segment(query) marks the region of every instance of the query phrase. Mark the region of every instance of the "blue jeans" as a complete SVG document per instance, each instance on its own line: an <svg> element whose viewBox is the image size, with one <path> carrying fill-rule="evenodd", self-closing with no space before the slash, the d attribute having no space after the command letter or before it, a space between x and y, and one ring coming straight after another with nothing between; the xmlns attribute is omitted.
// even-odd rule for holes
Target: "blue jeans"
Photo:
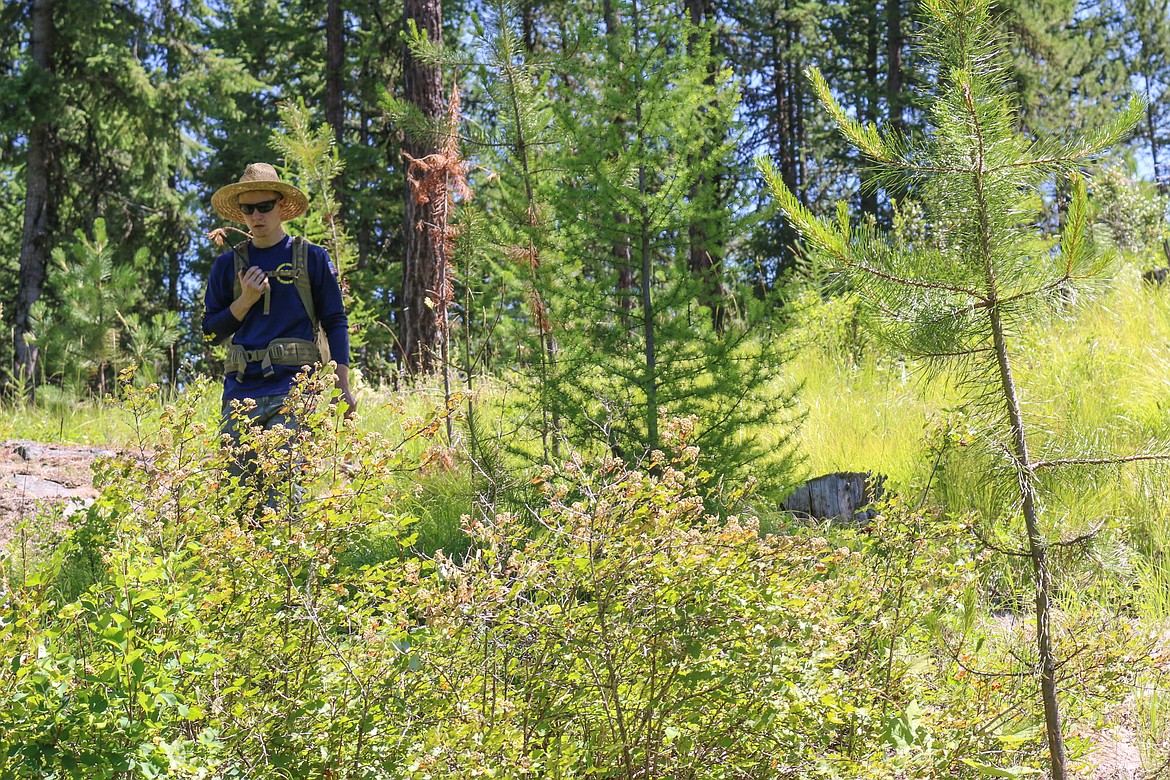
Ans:
<svg viewBox="0 0 1170 780"><path fill-rule="evenodd" d="M266 432L280 426L291 433L297 430L298 425L294 416L284 408L287 399L285 395L257 397L253 408L239 410L233 418L232 401L225 401L222 408L221 432L230 435L234 449L228 465L228 474L239 478L241 486L250 487L265 498L264 506L276 511L282 502L291 507L299 503L303 490L297 483L295 476L296 466L293 462L288 439L284 439L275 451L258 453L250 447L242 452L239 448L242 428L247 427ZM256 461L259 453L271 458L279 458L284 465L283 474L275 479L268 477L261 472ZM260 515L261 507L256 506L256 515Z"/></svg>

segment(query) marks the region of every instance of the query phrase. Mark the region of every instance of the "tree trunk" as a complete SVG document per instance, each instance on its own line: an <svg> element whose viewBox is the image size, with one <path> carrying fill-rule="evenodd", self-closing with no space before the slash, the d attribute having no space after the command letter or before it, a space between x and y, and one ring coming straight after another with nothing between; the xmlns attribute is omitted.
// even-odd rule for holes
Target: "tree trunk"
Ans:
<svg viewBox="0 0 1170 780"><path fill-rule="evenodd" d="M804 108L805 80L800 78L789 78L790 94L788 101L792 172L791 172L792 191L797 195L803 205L808 206L807 174L806 170L807 148L803 118ZM791 75L803 74L804 67L800 52L804 32L802 23L794 20L789 16L785 22L785 37L787 48L787 57Z"/></svg>
<svg viewBox="0 0 1170 780"><path fill-rule="evenodd" d="M1051 605L1052 583L1047 563L1048 544L1040 528L1034 469L1031 461L1020 401L1016 389L1007 346L1006 329L1001 316L996 270L989 259L986 270L987 288L990 294L988 311L989 323L1005 407L1008 414L1013 440L1013 457L1018 475L1022 507L1029 545L1029 556L1033 567L1036 610L1036 638L1040 669L1041 696L1044 710L1052 780L1066 780L1066 758L1056 680L1056 663L1051 630ZM988 212L990 208L984 195L981 174L977 172L974 184L982 216L981 247L983 257L990 258L992 254ZM982 171L983 160L979 158L977 170Z"/></svg>
<svg viewBox="0 0 1170 780"><path fill-rule="evenodd" d="M1160 148L1156 115L1154 101L1150 99L1150 78L1146 74L1145 81L1145 89L1147 102L1146 109L1146 127L1148 140L1150 145L1151 159L1155 182L1158 188L1159 194L1165 196L1170 188L1170 184L1166 176L1162 175L1160 157Z"/></svg>
<svg viewBox="0 0 1170 780"><path fill-rule="evenodd" d="M644 212L639 222L639 244L641 273L640 277L644 343L643 390L645 394L645 418L647 433L646 445L648 450L656 449L658 445L657 371L655 341L655 325L652 290L653 275L651 251L650 228L647 217ZM638 102L635 111L636 142L639 152L645 148L645 139L643 135L643 116L642 105ZM639 1L633 0L633 51L640 54L640 36ZM638 192L644 198L648 191L647 167L643 164L638 167ZM636 94L642 94L639 82Z"/></svg>
<svg viewBox="0 0 1170 780"><path fill-rule="evenodd" d="M783 19L773 13L769 27L770 51L773 71L772 76L771 138L778 157L778 165L781 178L789 189L803 199L807 197L803 168L803 127L800 101L803 79L800 63L795 52L798 48L798 26L792 21L788 0L785 1ZM779 244L776 248L779 258L770 286L774 286L784 272L795 264L794 248L797 236L786 221L779 227Z"/></svg>
<svg viewBox="0 0 1170 780"><path fill-rule="evenodd" d="M361 270L368 268L371 251L371 235L370 220L359 213L357 220L356 240L357 244L357 256L356 269ZM364 150L369 149L371 144L370 131L370 119L369 112L364 101L360 101L359 132L359 147ZM361 175L364 181L364 171Z"/></svg>
<svg viewBox="0 0 1170 780"><path fill-rule="evenodd" d="M530 0L526 0L521 5L520 12L521 16L522 38L527 51L534 52L536 48L536 12L534 7L535 3Z"/></svg>
<svg viewBox="0 0 1170 780"><path fill-rule="evenodd" d="M425 206L416 205L408 182L405 186L405 210L404 225L405 253L403 277L403 315L401 345L403 363L411 375L435 371L439 336L434 309L439 263L439 250L431 233L422 223L428 211ZM439 67L421 62L407 50L404 54L404 75L405 97L425 116L438 122L445 114L445 101L442 92L442 79ZM441 0L406 0L404 7L405 20L414 20L418 29L424 31L433 42L441 39ZM439 139L416 140L408 136L403 140L403 151L418 160L439 151Z"/></svg>
<svg viewBox="0 0 1170 780"><path fill-rule="evenodd" d="M880 500L884 495L885 475L868 472L838 472L817 477L800 486L783 501L782 508L799 516L819 520L837 520L859 523L873 518L878 514L870 505Z"/></svg>
<svg viewBox="0 0 1170 780"><path fill-rule="evenodd" d="M878 118L878 76L879 22L877 14L876 3L868 3L868 21L866 29L866 49L864 70L865 76L863 121L867 123L876 122ZM862 184L860 202L862 212L876 217L878 212L878 191L869 181L869 173L863 169L869 164L863 157L860 162L862 166Z"/></svg>
<svg viewBox="0 0 1170 780"><path fill-rule="evenodd" d="M1012 428L1014 454L1019 474L1022 507L1029 544L1029 554L1033 567L1036 610L1036 637L1040 668L1041 695L1045 716L1052 780L1066 780L1066 759L1057 689L1055 653L1052 644L1051 619L1051 603L1052 583L1047 561L1048 544L1040 531L1035 480L1021 410L1010 365L1003 325L997 305L990 308L993 339L1002 387Z"/></svg>
<svg viewBox="0 0 1170 780"><path fill-rule="evenodd" d="M794 136L791 121L792 112L791 101L794 80L791 61L788 55L791 50L789 44L790 25L786 20L782 26L777 21L771 40L772 44L771 53L774 64L773 85L773 118L775 140L779 154L779 165L781 178L792 191L796 191L796 170ZM785 40L780 40L783 33Z"/></svg>
<svg viewBox="0 0 1170 780"><path fill-rule="evenodd" d="M612 214L618 231L612 243L611 252L617 271L617 292L620 323L624 331L629 332L631 325L631 314L634 308L633 292L634 286L634 276L629 228L630 218L619 210ZM611 0L603 0L602 10L607 39L607 55L613 63L621 63L621 58L619 41L620 24ZM618 113L610 118L611 131L618 137L624 136L625 117Z"/></svg>
<svg viewBox="0 0 1170 780"><path fill-rule="evenodd" d="M34 397L37 356L37 348L26 341L31 329L31 309L41 296L46 276L48 238L55 214L55 205L50 187L54 130L47 106L35 106L33 124L29 132L26 174L26 192L14 333L14 375L27 389L30 399ZM30 50L33 67L52 75L55 37L52 0L34 0L31 13L31 35Z"/></svg>
<svg viewBox="0 0 1170 780"><path fill-rule="evenodd" d="M658 448L658 420L656 355L655 344L655 325L652 292L652 271L650 237L650 227L644 217L640 223L641 283L641 300L644 340L644 384L643 389L646 395L647 448L652 450ZM639 191L644 194L647 187L646 170L645 166L639 166Z"/></svg>
<svg viewBox="0 0 1170 780"><path fill-rule="evenodd" d="M333 132L336 143L340 146L343 140L344 121L343 98L343 74L345 58L344 20L340 0L328 0L326 24L326 94L325 107L326 119Z"/></svg>
<svg viewBox="0 0 1170 780"><path fill-rule="evenodd" d="M903 83L904 77L902 52L904 43L901 26L901 0L887 0L886 6L887 20L887 102L891 129L900 134L905 132Z"/></svg>
<svg viewBox="0 0 1170 780"><path fill-rule="evenodd" d="M725 330L725 312L724 299L726 292L722 278L722 252L716 237L715 215L720 206L718 177L704 171L693 181L688 196L693 213L688 228L688 264L693 277L699 281L698 303L709 309L713 329L720 335ZM687 0L686 5L690 21L697 29L715 12L708 0ZM693 160L691 165L704 166L713 149L713 136L721 129L702 125L701 130L708 138L701 148L699 159ZM708 74L706 81L709 85L715 85L715 71L717 66L712 56L707 63ZM688 55L695 56L698 31L688 39ZM700 118L705 119L707 114L706 107L699 107Z"/></svg>

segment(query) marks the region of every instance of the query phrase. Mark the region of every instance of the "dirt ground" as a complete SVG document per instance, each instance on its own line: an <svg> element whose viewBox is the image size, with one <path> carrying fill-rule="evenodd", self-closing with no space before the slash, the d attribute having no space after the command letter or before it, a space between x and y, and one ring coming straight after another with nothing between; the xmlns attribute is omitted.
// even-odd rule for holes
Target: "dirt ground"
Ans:
<svg viewBox="0 0 1170 780"><path fill-rule="evenodd" d="M110 451L99 447L52 444L16 440L0 442L0 548L9 546L23 520L32 528L42 527L33 519L57 514L46 510L64 504L67 512L87 507L98 495L92 484L91 465L96 457Z"/></svg>

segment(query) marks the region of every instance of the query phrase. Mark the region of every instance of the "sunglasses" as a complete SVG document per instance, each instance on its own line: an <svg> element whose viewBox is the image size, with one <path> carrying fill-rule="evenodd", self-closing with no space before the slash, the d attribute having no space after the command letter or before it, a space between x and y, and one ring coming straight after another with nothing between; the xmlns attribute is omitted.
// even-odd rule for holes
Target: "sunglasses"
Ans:
<svg viewBox="0 0 1170 780"><path fill-rule="evenodd" d="M253 204L238 204L242 213L249 216L255 212L264 213L269 213L276 205L279 199L272 199Z"/></svg>

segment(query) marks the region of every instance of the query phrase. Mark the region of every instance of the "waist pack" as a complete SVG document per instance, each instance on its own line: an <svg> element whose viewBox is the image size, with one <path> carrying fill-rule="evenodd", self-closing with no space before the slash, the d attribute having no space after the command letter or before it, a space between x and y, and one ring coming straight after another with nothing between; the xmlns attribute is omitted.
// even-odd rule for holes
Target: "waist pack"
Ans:
<svg viewBox="0 0 1170 780"><path fill-rule="evenodd" d="M249 350L235 343L229 344L225 364L225 373L236 371L238 380L243 382L247 363L260 361L264 377L270 377L275 373L273 365L289 365L296 366L311 365L321 362L321 352L316 342L300 339L291 338L273 340L264 349Z"/></svg>

